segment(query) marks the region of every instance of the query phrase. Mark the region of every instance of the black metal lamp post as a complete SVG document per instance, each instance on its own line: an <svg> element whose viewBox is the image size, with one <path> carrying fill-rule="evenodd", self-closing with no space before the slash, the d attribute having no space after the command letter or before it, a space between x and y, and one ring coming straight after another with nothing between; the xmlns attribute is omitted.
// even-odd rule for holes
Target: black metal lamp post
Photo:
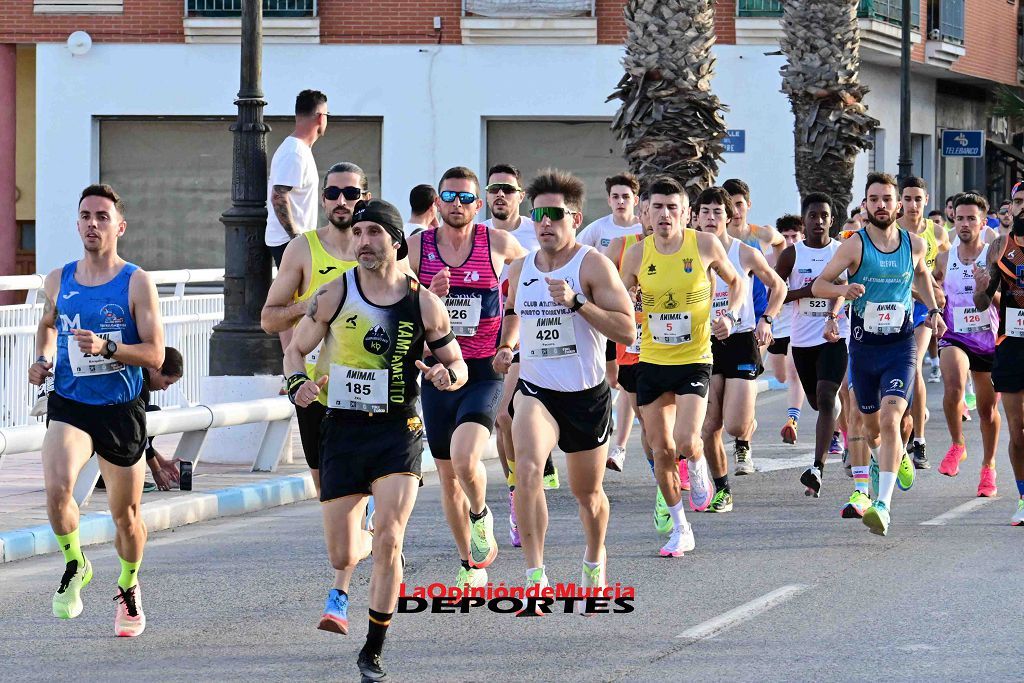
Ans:
<svg viewBox="0 0 1024 683"><path fill-rule="evenodd" d="M240 89L235 103L238 110L236 123L231 127L234 142L233 151L232 206L220 216L226 230L224 293L225 312L223 321L215 327L210 342L210 374L214 376L249 376L259 374L280 374L282 353L277 336L266 335L260 327L260 316L271 282L271 257L264 243L266 223L267 160L265 135L269 128L263 121L263 109L266 104L261 87L262 37L262 0L243 0L241 22L241 68Z"/></svg>
<svg viewBox="0 0 1024 683"><path fill-rule="evenodd" d="M913 168L911 136L911 96L910 75L911 53L911 0L902 0L901 68L900 131L900 153L898 163L898 175L900 180L913 175Z"/></svg>

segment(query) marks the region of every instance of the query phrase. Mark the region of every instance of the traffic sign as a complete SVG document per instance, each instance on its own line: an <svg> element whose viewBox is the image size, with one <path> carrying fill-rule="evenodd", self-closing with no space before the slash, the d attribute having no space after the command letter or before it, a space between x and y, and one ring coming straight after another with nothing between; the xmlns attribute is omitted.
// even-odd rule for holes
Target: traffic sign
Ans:
<svg viewBox="0 0 1024 683"><path fill-rule="evenodd" d="M729 129L726 136L723 140L724 153L745 153L745 129Z"/></svg>
<svg viewBox="0 0 1024 683"><path fill-rule="evenodd" d="M985 136L983 130L943 130L942 135L941 155L945 157L980 157L984 155Z"/></svg>

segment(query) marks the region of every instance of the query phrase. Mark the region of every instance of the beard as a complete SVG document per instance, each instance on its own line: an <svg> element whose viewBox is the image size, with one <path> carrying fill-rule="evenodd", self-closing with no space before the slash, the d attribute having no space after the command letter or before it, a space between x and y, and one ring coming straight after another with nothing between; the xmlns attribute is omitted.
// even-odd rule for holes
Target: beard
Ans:
<svg viewBox="0 0 1024 683"><path fill-rule="evenodd" d="M443 222L453 228L462 228L468 225L472 222L474 217L472 214L465 213L461 215L462 216L449 214L444 217Z"/></svg>
<svg viewBox="0 0 1024 683"><path fill-rule="evenodd" d="M328 216L328 221L331 225L340 230L345 230L351 228L353 215L351 212L343 213L339 213L332 211Z"/></svg>
<svg viewBox="0 0 1024 683"><path fill-rule="evenodd" d="M510 209L507 207L492 207L491 213L493 217L499 220L507 220L511 213Z"/></svg>
<svg viewBox="0 0 1024 683"><path fill-rule="evenodd" d="M885 213L886 219L879 219L876 214L873 213L868 215L868 222L881 229L888 228L894 222L893 215L889 213Z"/></svg>
<svg viewBox="0 0 1024 683"><path fill-rule="evenodd" d="M1013 217L1012 227L1011 225L1012 235L1020 237L1024 237L1024 216L1018 215Z"/></svg>

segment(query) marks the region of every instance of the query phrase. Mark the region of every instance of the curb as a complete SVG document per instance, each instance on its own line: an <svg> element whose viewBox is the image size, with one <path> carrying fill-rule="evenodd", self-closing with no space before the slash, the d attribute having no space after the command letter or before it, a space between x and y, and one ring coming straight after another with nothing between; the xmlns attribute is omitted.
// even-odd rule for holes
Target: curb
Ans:
<svg viewBox="0 0 1024 683"><path fill-rule="evenodd" d="M189 494L180 498L143 503L141 507L142 518L149 531L160 531L223 517L237 516L273 507L295 503L315 498L316 494L311 475L308 471L300 475L291 475L208 492ZM0 564L36 556L58 552L59 548L50 526L45 525L0 532ZM109 512L83 514L80 519L79 529L82 546L111 542L115 537L115 525ZM436 464L425 446L421 468L424 473L436 471ZM482 459L497 459L496 439L492 435Z"/></svg>

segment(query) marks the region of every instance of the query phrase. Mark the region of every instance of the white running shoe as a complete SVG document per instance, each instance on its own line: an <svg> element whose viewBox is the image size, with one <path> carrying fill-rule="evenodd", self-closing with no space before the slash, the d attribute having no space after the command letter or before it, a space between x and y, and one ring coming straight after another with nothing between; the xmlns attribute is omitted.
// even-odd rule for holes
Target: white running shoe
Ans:
<svg viewBox="0 0 1024 683"><path fill-rule="evenodd" d="M695 541L691 525L687 523L680 527L674 527L670 535L668 542L660 549L659 554L663 557L682 557L685 552L694 550L695 546Z"/></svg>
<svg viewBox="0 0 1024 683"><path fill-rule="evenodd" d="M1011 524L1014 526L1024 526L1024 498L1018 499L1018 505L1017 510L1011 520Z"/></svg>
<svg viewBox="0 0 1024 683"><path fill-rule="evenodd" d="M690 484L689 499L691 509L695 511L703 511L708 508L716 491L714 483L710 475L706 459L703 457L696 461L688 458L687 463Z"/></svg>
<svg viewBox="0 0 1024 683"><path fill-rule="evenodd" d="M625 448L621 446L613 446L610 451L606 463L606 468L618 472L622 472L623 467L626 454Z"/></svg>

